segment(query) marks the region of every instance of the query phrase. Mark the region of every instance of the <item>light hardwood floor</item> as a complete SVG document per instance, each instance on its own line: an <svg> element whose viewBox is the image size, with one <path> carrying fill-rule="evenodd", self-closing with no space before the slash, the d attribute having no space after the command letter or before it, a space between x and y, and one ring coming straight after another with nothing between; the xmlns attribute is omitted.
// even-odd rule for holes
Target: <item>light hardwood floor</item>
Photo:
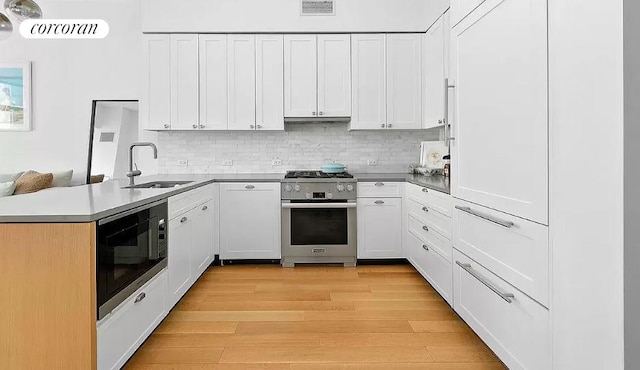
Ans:
<svg viewBox="0 0 640 370"><path fill-rule="evenodd" d="M363 266L354 268L305 266L287 269L276 266L230 266L210 268L186 295L128 363L125 369L134 370L187 369L214 370L258 369L262 370L397 369L441 369L446 370L505 369L499 360L417 272L409 265L391 266Z"/></svg>

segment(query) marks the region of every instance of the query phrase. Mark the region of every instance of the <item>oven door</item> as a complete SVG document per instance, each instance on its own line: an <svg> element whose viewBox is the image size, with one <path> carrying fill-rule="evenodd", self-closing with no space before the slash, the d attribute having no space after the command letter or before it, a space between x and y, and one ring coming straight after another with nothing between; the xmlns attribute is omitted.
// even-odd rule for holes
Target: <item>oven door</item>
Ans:
<svg viewBox="0 0 640 370"><path fill-rule="evenodd" d="M146 282L154 276L167 265L165 216L166 202L163 208L149 208L135 211L102 220L98 223L97 242L97 294L98 320L110 312Z"/></svg>
<svg viewBox="0 0 640 370"><path fill-rule="evenodd" d="M283 227L282 240L282 255L288 257L310 257L314 256L331 257L355 257L356 249L356 202L324 202L302 203L290 203L282 202L282 223Z"/></svg>

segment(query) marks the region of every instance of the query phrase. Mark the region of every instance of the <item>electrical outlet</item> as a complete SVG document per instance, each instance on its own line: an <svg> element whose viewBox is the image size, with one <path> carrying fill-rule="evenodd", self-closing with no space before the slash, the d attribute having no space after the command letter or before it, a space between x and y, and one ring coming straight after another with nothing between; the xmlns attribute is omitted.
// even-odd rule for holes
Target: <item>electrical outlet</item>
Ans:
<svg viewBox="0 0 640 370"><path fill-rule="evenodd" d="M178 166L188 166L188 160L184 159L180 160L178 160Z"/></svg>
<svg viewBox="0 0 640 370"><path fill-rule="evenodd" d="M222 165L225 166L233 166L233 160L229 159L225 159L224 161L223 159Z"/></svg>
<svg viewBox="0 0 640 370"><path fill-rule="evenodd" d="M370 166L377 166L378 164L378 160L376 159L368 159L367 161L367 165Z"/></svg>
<svg viewBox="0 0 640 370"><path fill-rule="evenodd" d="M272 166L281 166L283 165L283 161L280 159L277 158L272 160Z"/></svg>

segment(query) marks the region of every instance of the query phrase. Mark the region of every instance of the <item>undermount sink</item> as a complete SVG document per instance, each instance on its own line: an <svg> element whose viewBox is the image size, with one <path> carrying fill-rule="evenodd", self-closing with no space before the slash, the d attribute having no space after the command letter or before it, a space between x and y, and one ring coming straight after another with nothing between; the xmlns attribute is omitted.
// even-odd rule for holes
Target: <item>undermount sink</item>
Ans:
<svg viewBox="0 0 640 370"><path fill-rule="evenodd" d="M170 188L194 182L192 181L155 181L123 187L123 189L130 189L151 188Z"/></svg>

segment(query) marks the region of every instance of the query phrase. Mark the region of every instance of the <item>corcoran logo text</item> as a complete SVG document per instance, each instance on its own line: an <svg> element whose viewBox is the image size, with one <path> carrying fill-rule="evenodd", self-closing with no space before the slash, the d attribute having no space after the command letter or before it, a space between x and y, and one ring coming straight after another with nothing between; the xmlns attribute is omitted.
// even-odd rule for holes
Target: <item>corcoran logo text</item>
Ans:
<svg viewBox="0 0 640 370"><path fill-rule="evenodd" d="M24 38L33 39L101 39L106 37L109 32L109 26L106 21L98 19L27 19L20 26L20 33Z"/></svg>

